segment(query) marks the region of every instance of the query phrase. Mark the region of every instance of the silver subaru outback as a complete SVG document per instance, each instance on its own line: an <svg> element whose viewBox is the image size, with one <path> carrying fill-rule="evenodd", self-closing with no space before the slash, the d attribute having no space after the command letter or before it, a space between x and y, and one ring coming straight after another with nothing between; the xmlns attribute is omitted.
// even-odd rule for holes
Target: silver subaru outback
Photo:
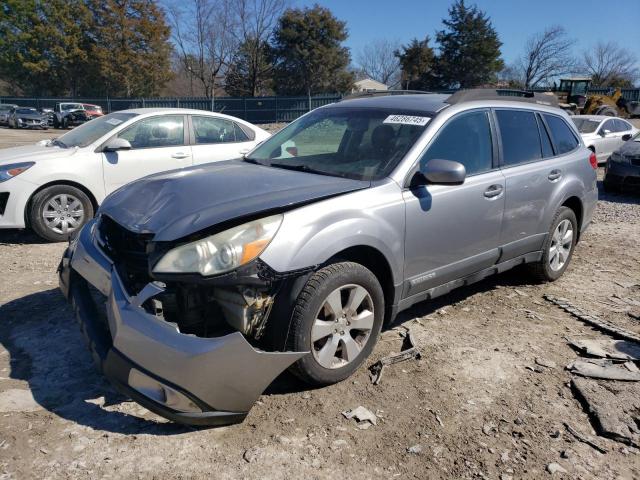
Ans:
<svg viewBox="0 0 640 480"><path fill-rule="evenodd" d="M535 95L509 96L497 90L467 90L450 96L437 94L369 96L347 100L309 112L254 149L243 158L153 175L134 182L111 194L96 215L71 242L60 264L60 287L72 303L96 363L117 388L151 410L174 421L196 425L220 425L242 421L259 395L286 368L313 385L326 385L346 379L364 362L376 344L381 328L404 308L523 264L537 280L554 281L568 268L575 245L590 222L597 199L595 155L585 147L567 114L552 105L552 97Z"/></svg>

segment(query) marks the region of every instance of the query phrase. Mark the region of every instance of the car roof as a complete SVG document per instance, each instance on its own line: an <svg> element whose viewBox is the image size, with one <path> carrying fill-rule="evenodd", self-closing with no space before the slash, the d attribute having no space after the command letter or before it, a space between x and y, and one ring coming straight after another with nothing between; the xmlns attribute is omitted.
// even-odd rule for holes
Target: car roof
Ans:
<svg viewBox="0 0 640 480"><path fill-rule="evenodd" d="M602 115L577 115L572 117L572 118L579 119L583 119L597 121L601 122L602 121L609 119L615 119L618 117L614 117Z"/></svg>
<svg viewBox="0 0 640 480"><path fill-rule="evenodd" d="M243 123L254 128L259 128L246 121L236 117L217 112L213 112L206 110L179 108L170 108L151 107L147 108L138 108L114 111L110 113L132 113L138 115L149 115L159 113L171 114L172 113L177 114L204 115L215 116L228 119L234 121Z"/></svg>
<svg viewBox="0 0 640 480"><path fill-rule="evenodd" d="M419 94L393 95L383 96L366 96L346 99L335 104L331 104L332 107L350 107L396 109L419 111L433 115L449 105L444 101L451 96L448 94Z"/></svg>

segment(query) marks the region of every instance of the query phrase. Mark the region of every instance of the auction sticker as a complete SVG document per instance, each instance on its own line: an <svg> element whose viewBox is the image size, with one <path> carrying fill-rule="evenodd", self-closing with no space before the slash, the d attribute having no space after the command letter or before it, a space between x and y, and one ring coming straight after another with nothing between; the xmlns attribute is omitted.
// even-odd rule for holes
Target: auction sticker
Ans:
<svg viewBox="0 0 640 480"><path fill-rule="evenodd" d="M402 124L420 126L424 126L430 121L429 117L416 116L402 115L397 114L395 115L389 115L382 123L389 124Z"/></svg>
<svg viewBox="0 0 640 480"><path fill-rule="evenodd" d="M123 121L123 120L115 118L113 118L108 120L105 122L111 125L116 126L122 123Z"/></svg>

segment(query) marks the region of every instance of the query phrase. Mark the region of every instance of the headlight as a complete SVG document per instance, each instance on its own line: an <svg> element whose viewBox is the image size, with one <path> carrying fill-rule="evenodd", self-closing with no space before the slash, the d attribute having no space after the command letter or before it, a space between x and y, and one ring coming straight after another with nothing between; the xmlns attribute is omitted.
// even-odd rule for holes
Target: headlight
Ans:
<svg viewBox="0 0 640 480"><path fill-rule="evenodd" d="M32 162L22 162L24 163L19 163L4 165L0 165L0 182L3 182L12 178L22 173L35 164Z"/></svg>
<svg viewBox="0 0 640 480"><path fill-rule="evenodd" d="M275 235L282 221L282 215L275 215L247 223L223 232L175 248L166 253L152 270L156 273L199 273L204 276L214 275L230 271L253 260L263 252Z"/></svg>

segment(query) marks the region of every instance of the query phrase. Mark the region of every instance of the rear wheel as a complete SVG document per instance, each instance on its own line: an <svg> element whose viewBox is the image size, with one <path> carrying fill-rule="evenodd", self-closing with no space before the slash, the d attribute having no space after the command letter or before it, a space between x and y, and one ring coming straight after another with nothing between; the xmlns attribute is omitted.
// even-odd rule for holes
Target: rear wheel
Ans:
<svg viewBox="0 0 640 480"><path fill-rule="evenodd" d="M311 276L298 297L293 312L291 325L287 340L288 348L295 351L310 351L310 354L297 361L291 368L292 372L304 381L316 385L326 385L338 382L350 376L370 354L377 341L384 317L384 299L382 289L375 275L362 265L351 262L340 262L323 268Z"/></svg>
<svg viewBox="0 0 640 480"><path fill-rule="evenodd" d="M532 274L538 281L554 281L560 277L568 267L576 244L578 229L576 216L570 208L562 206L557 212L552 222L550 230L543 246L543 254L540 261L529 265Z"/></svg>
<svg viewBox="0 0 640 480"><path fill-rule="evenodd" d="M87 195L77 188L66 185L55 185L46 188L39 192L33 197L29 214L30 223L32 228L40 237L53 242L66 241L72 233L79 229L89 220L93 217L93 206Z"/></svg>

